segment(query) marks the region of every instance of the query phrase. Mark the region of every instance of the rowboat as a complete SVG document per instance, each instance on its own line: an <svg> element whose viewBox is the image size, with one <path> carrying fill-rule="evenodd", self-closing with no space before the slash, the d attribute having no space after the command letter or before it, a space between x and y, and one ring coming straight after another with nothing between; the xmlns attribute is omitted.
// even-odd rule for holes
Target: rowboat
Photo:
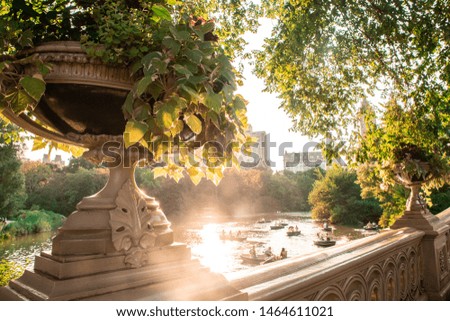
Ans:
<svg viewBox="0 0 450 321"><path fill-rule="evenodd" d="M335 240L318 240L314 241L314 243L316 246L326 247L333 246L337 243L336 242Z"/></svg>
<svg viewBox="0 0 450 321"><path fill-rule="evenodd" d="M283 229L284 227L283 225L279 225L278 224L270 226L271 231L272 230L276 230Z"/></svg>
<svg viewBox="0 0 450 321"><path fill-rule="evenodd" d="M253 256L249 254L241 254L240 257L243 262L243 263L257 265L269 263L273 262L277 259L273 256L269 257L268 256L264 254L260 254L255 256Z"/></svg>

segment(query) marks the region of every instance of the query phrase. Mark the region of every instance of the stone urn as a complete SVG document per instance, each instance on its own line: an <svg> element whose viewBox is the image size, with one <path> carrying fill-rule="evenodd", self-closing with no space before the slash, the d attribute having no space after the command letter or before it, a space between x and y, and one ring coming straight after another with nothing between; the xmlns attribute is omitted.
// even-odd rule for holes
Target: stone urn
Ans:
<svg viewBox="0 0 450 321"><path fill-rule="evenodd" d="M222 276L208 272L195 261L191 260L190 250L185 244L175 243L169 222L154 198L148 196L137 187L134 176L136 164L143 159L152 160L152 155L141 147L135 145L125 149L122 137L126 123L121 107L134 83L127 68L107 65L86 55L78 42L48 42L25 53L36 57L51 65L51 72L45 76L46 86L45 94L32 113L16 115L12 111L4 110L5 116L21 127L37 135L54 141L78 146L87 149L83 156L96 163L105 162L110 172L108 181L103 189L94 195L84 198L52 239L52 253L42 253L36 257L33 271L28 269L20 279L11 282L7 288L0 288L0 299L65 300L94 299L108 300L149 299L214 299L238 296L242 294L231 288ZM202 297L203 290L198 287L192 287L192 283L200 285L195 279L209 280L210 286L208 293L216 288L215 294ZM34 65L24 66L26 74L33 74ZM179 289L183 289L183 285L190 286L190 290L174 291L174 281Z"/></svg>
<svg viewBox="0 0 450 321"><path fill-rule="evenodd" d="M404 227L413 227L422 230L428 230L430 231L434 229L436 224L440 224L438 218L431 214L427 207L426 203L420 195L421 186L433 177L430 171L430 163L423 161L417 161L417 166L419 166L423 175L419 175L408 172L402 164L396 164L394 168L395 178L402 185L411 190L410 194L406 203L406 209L403 215L390 227L393 229Z"/></svg>
<svg viewBox="0 0 450 321"><path fill-rule="evenodd" d="M407 201L406 208L407 211L415 211L426 210L426 205L424 201L420 196L420 191L422 184L431 178L428 174L424 177L418 177L417 175L409 173L405 170L404 170L402 165L396 163L394 170L395 175L396 173L396 180L404 186L411 190L411 192ZM418 165L425 173L429 173L430 166L428 162L420 161L419 160Z"/></svg>

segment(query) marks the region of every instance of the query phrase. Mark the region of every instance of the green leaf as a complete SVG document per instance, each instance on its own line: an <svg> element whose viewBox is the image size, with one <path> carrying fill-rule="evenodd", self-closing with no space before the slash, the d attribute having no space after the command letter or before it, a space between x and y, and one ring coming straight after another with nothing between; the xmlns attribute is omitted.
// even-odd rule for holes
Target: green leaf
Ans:
<svg viewBox="0 0 450 321"><path fill-rule="evenodd" d="M190 70L183 66L178 64L176 64L172 66L176 71L177 73L185 75L188 79L191 76L193 76L192 72Z"/></svg>
<svg viewBox="0 0 450 321"><path fill-rule="evenodd" d="M213 110L217 113L219 113L222 105L222 96L221 94L217 94L213 92L209 92L205 94L204 100L204 104L208 107Z"/></svg>
<svg viewBox="0 0 450 321"><path fill-rule="evenodd" d="M122 107L122 110L127 113L132 115L133 109L134 100L133 93L130 91L127 96L125 101Z"/></svg>
<svg viewBox="0 0 450 321"><path fill-rule="evenodd" d="M186 123L191 130L197 135L201 133L202 129L202 123L200 119L197 116L193 115L189 115L185 117L185 119Z"/></svg>
<svg viewBox="0 0 450 321"><path fill-rule="evenodd" d="M179 30L172 26L172 27L169 28L171 33L175 38L176 40L181 41L186 41L190 39L191 35L188 31L184 30Z"/></svg>
<svg viewBox="0 0 450 321"><path fill-rule="evenodd" d="M140 141L144 136L147 131L148 127L148 125L144 123L135 121L136 120L129 120L126 125L126 127L124 133L124 139L125 147L127 148L132 145Z"/></svg>
<svg viewBox="0 0 450 321"><path fill-rule="evenodd" d="M246 109L246 105L247 103L241 95L236 95L234 99L233 104L234 108L239 110L240 109Z"/></svg>
<svg viewBox="0 0 450 321"><path fill-rule="evenodd" d="M196 26L193 28L195 33L199 36L198 37L203 39L203 38L205 34L214 30L214 26L215 26L214 22L208 22L203 25Z"/></svg>
<svg viewBox="0 0 450 321"><path fill-rule="evenodd" d="M193 101L193 102L197 102L201 99L200 95L197 91L190 87L185 85L181 85L180 88L184 91L190 95Z"/></svg>
<svg viewBox="0 0 450 321"><path fill-rule="evenodd" d="M178 41L170 37L165 37L162 42L162 44L172 52L174 56L178 55L179 52L181 48L181 43Z"/></svg>
<svg viewBox="0 0 450 321"><path fill-rule="evenodd" d="M19 114L26 110L29 107L34 107L36 102L23 90L19 90L18 92L14 93L10 101L11 102L10 106L13 111L17 114Z"/></svg>
<svg viewBox="0 0 450 321"><path fill-rule="evenodd" d="M153 81L153 75L149 75L144 77L138 82L136 92L137 95L140 96L146 91L148 87Z"/></svg>
<svg viewBox="0 0 450 321"><path fill-rule="evenodd" d="M151 61L155 58L159 58L159 60L162 56L161 52L155 51L153 52L151 52L144 56L141 60L142 64L147 66L150 65Z"/></svg>
<svg viewBox="0 0 450 321"><path fill-rule="evenodd" d="M198 75L200 76L193 76L188 79L188 82L194 85L200 84L201 83L209 79L207 77L203 75Z"/></svg>
<svg viewBox="0 0 450 321"><path fill-rule="evenodd" d="M171 20L171 16L169 11L163 6L156 4L155 3L152 7L152 10L155 15L160 18L166 20L170 21Z"/></svg>
<svg viewBox="0 0 450 321"><path fill-rule="evenodd" d="M191 50L187 50L185 54L189 59L191 61L197 64L198 64L202 61L203 57L203 53L199 50L198 49L195 49Z"/></svg>
<svg viewBox="0 0 450 321"><path fill-rule="evenodd" d="M45 91L46 86L44 81L40 79L34 77L28 76L24 76L19 82L28 95L32 98L37 102L38 102L44 93Z"/></svg>
<svg viewBox="0 0 450 321"><path fill-rule="evenodd" d="M212 110L207 113L208 120L209 118L211 121L217 129L220 129L220 123L218 114L214 111L213 112Z"/></svg>

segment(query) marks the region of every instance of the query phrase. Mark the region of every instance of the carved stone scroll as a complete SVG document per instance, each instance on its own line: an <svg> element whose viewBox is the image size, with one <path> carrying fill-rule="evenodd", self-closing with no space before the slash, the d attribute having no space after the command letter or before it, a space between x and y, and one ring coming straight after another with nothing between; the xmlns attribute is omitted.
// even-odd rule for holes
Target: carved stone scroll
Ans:
<svg viewBox="0 0 450 321"><path fill-rule="evenodd" d="M110 223L113 243L116 250L126 253L125 264L132 268L138 268L147 264L148 258L149 250L154 247L157 236L152 225L151 218L151 214L147 207L145 199L137 192L133 183L129 180L124 183L115 200L117 207L110 211Z"/></svg>

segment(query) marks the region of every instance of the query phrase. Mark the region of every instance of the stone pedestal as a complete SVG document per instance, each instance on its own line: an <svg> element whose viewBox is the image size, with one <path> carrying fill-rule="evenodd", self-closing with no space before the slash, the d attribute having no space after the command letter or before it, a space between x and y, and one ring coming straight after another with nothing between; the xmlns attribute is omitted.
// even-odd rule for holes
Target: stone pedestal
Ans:
<svg viewBox="0 0 450 321"><path fill-rule="evenodd" d="M409 186L412 190L407 203L407 208L402 217L397 220L391 227L391 229L397 229L405 227L411 227L426 232L421 243L423 263L422 261L423 271L423 286L430 300L444 300L446 295L450 290L450 284L449 265L447 243L447 234L450 228L437 217L431 214L424 203L419 197L420 183L416 183Z"/></svg>
<svg viewBox="0 0 450 321"><path fill-rule="evenodd" d="M111 165L109 179L105 187L95 195L83 199L77 206L77 210L70 215L53 240L51 253L42 253L35 258L34 268L26 271L22 277L9 283L8 287L0 288L0 300L232 300L236 299L245 300L247 296L231 287L223 276L213 273L200 265L198 261L192 260L190 250L186 245L173 243L173 235L170 224L154 199L144 194L136 185L134 177L134 170L138 157L130 162L116 162Z"/></svg>

